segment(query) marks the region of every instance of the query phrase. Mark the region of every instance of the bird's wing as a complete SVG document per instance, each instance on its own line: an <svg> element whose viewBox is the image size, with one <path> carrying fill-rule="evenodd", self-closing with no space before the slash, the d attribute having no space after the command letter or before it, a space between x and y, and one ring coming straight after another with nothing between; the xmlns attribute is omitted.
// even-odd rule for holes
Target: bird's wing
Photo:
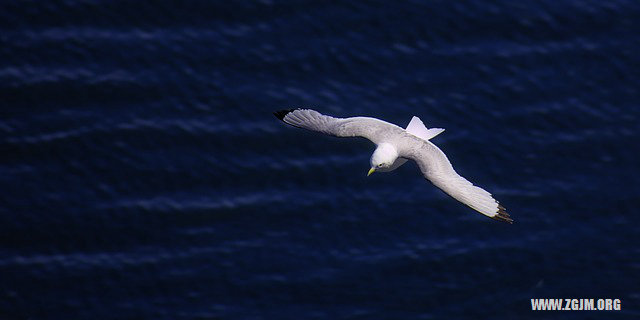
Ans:
<svg viewBox="0 0 640 320"><path fill-rule="evenodd" d="M463 203L473 209L491 218L509 223L513 223L512 219L502 206L494 199L490 193L483 189L474 185L456 172L447 157L437 146L430 142L417 139L410 138L405 140L409 146L405 146L400 152L401 156L415 161L425 178L429 180L436 186L457 200Z"/></svg>
<svg viewBox="0 0 640 320"><path fill-rule="evenodd" d="M378 119L366 117L337 118L324 115L314 110L308 109L293 109L280 111L273 113L277 118L290 125L339 137L363 137L377 144L389 135L398 133L405 130L395 125Z"/></svg>

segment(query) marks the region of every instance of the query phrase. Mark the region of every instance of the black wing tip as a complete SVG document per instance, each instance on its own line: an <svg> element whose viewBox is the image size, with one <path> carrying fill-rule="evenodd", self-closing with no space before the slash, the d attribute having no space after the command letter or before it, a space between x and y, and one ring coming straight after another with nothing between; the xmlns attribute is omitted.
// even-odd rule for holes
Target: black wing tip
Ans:
<svg viewBox="0 0 640 320"><path fill-rule="evenodd" d="M511 224L515 223L514 222L514 221L506 211L506 210L502 205L498 205L498 214L490 218Z"/></svg>
<svg viewBox="0 0 640 320"><path fill-rule="evenodd" d="M286 110L283 110L277 111L273 113L275 117L276 117L280 120L283 121L284 117L289 113L295 110L296 109L290 109Z"/></svg>

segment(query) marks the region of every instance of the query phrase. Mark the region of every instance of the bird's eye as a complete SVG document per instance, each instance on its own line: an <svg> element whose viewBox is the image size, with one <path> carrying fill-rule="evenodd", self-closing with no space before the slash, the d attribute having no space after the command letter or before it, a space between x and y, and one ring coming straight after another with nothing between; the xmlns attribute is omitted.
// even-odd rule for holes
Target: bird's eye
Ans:
<svg viewBox="0 0 640 320"><path fill-rule="evenodd" d="M378 165L378 167L382 167L383 164L382 163Z"/></svg>

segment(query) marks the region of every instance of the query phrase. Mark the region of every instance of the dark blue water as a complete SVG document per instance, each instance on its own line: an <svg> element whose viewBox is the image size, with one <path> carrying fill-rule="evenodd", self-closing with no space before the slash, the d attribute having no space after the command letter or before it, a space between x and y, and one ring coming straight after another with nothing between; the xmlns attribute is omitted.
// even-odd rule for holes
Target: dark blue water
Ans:
<svg viewBox="0 0 640 320"><path fill-rule="evenodd" d="M262 2L193 1L4 1L0 8L0 319L577 319L631 318L640 316L640 170L638 153L640 144L640 4L635 1L442 1L331 3L323 1ZM459 173L493 193L517 222L512 226L488 219L452 199L423 179L414 163L390 173L366 176L373 145L364 140L334 138L282 125L270 112L306 106L337 117L368 115L405 126L414 114L429 126L447 129L433 141L445 151ZM621 298L621 312L531 312L530 298Z"/></svg>

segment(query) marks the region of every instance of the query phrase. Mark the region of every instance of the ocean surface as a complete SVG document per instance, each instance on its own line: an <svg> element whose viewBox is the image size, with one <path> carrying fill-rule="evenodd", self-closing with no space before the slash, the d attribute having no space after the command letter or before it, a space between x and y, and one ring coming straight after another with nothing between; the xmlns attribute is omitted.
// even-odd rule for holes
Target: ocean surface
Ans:
<svg viewBox="0 0 640 320"><path fill-rule="evenodd" d="M375 1L353 2L307 1L2 1L0 7L0 319L631 319L640 317L640 5L638 1ZM408 163L392 173L366 175L374 145L363 139L340 139L284 125L271 112L306 106L336 117L373 116L405 127L415 114L428 126L447 129L434 140L461 175L492 193L506 208L516 223L511 225L488 219L447 196L421 176L415 163ZM531 311L531 298L621 298L622 311Z"/></svg>

